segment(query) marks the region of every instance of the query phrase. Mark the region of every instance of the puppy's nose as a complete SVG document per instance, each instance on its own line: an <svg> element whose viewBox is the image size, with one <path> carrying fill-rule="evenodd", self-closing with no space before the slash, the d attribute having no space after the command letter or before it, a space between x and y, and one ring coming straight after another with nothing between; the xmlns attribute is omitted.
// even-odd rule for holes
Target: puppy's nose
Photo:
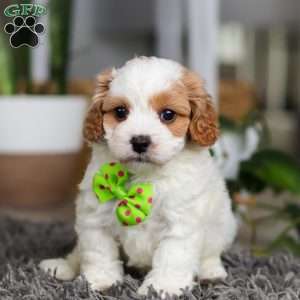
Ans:
<svg viewBox="0 0 300 300"><path fill-rule="evenodd" d="M146 152L148 148L151 143L151 139L149 136L145 135L139 135L137 136L133 136L130 141L131 144L134 151L140 154Z"/></svg>

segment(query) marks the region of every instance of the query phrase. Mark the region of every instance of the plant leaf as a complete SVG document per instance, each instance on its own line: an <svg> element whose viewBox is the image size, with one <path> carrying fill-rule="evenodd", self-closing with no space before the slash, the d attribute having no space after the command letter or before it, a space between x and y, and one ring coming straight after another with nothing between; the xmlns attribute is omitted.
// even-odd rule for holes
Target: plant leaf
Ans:
<svg viewBox="0 0 300 300"><path fill-rule="evenodd" d="M272 251L280 249L286 249L290 251L295 255L300 256L300 243L294 238L289 235L286 234L286 235L281 236L273 241L268 248L268 251Z"/></svg>
<svg viewBox="0 0 300 300"><path fill-rule="evenodd" d="M287 203L284 208L283 211L283 212L287 214L291 220L295 222L296 221L300 218L300 205L295 203ZM299 235L300 233L300 224L296 225L296 229Z"/></svg>
<svg viewBox="0 0 300 300"><path fill-rule="evenodd" d="M295 194L300 194L300 167L298 163L293 158L286 154L282 152L275 150L270 150L268 149L257 152L252 156L250 160L241 163L240 172L240 177L243 183L247 186L247 180L249 180L253 183L254 182L261 188L268 186L272 188L276 191L281 191L286 190L291 192Z"/></svg>

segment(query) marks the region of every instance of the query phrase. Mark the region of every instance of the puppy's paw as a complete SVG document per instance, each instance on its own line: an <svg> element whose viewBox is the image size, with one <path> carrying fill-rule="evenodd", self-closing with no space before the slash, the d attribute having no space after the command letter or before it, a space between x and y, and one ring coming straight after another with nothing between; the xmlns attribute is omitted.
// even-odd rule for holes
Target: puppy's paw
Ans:
<svg viewBox="0 0 300 300"><path fill-rule="evenodd" d="M227 277L227 273L224 268L219 258L212 258L204 260L200 268L200 280L211 280L224 279Z"/></svg>
<svg viewBox="0 0 300 300"><path fill-rule="evenodd" d="M108 289L115 284L116 284L123 281L123 277L121 272L105 272L102 270L89 270L84 272L83 273L83 274L89 283L91 287L93 290L104 291Z"/></svg>
<svg viewBox="0 0 300 300"><path fill-rule="evenodd" d="M194 284L193 278L193 274L186 274L186 276L183 274L179 276L176 276L176 275L164 277L147 276L145 280L141 286L138 290L138 294L143 295L147 295L148 291L151 285L158 293L162 292L162 296L164 297L168 294L170 296L175 296L173 295L179 296L182 294L182 290L187 289L192 289Z"/></svg>
<svg viewBox="0 0 300 300"><path fill-rule="evenodd" d="M70 280L74 279L77 275L75 271L66 260L62 258L57 258L59 259L47 259L42 261L39 265L40 268L54 277L61 280Z"/></svg>

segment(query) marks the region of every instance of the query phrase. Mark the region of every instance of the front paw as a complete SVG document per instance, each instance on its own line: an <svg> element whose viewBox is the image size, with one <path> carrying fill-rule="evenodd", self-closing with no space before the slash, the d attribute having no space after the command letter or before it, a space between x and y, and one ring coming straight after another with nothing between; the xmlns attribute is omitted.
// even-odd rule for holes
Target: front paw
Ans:
<svg viewBox="0 0 300 300"><path fill-rule="evenodd" d="M158 293L162 292L162 296L165 297L167 293L170 297L174 295L179 296L182 294L184 289L192 289L194 284L193 275L191 274L184 274L174 275L170 276L158 276L160 277L148 275L141 286L138 290L138 294L143 295L147 295L151 285Z"/></svg>
<svg viewBox="0 0 300 300"><path fill-rule="evenodd" d="M99 269L97 270L88 270L84 272L83 273L83 274L93 290L104 291L108 289L119 282L121 283L123 281L123 277L122 272L112 272L110 271L106 272L103 270Z"/></svg>
<svg viewBox="0 0 300 300"><path fill-rule="evenodd" d="M39 265L40 269L44 270L45 272L58 279L63 280L71 280L75 278L77 274L70 264L69 264L67 260L60 258L56 258L58 259L47 259L42 261Z"/></svg>
<svg viewBox="0 0 300 300"><path fill-rule="evenodd" d="M200 268L200 280L205 281L224 279L227 277L227 273L224 268L220 259L218 258L212 258L204 260Z"/></svg>

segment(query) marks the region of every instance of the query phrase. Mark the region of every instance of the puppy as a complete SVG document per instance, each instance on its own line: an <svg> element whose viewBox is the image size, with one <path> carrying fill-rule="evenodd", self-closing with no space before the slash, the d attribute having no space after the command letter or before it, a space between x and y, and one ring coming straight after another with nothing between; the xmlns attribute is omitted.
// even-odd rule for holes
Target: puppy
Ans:
<svg viewBox="0 0 300 300"><path fill-rule="evenodd" d="M138 57L127 62L123 67L104 72L98 78L98 83L94 99L86 118L84 134L92 146L92 157L80 186L80 194L77 200L76 220L77 246L66 258L44 260L40 265L42 269L50 272L60 279L72 279L80 273L84 275L94 289L105 290L118 281L122 283L123 269L118 250L122 248L128 258L128 265L150 270L138 292L146 295L149 287L171 294L180 294L182 288L192 288L195 278L204 279L226 278L226 273L219 256L233 241L236 231L236 224L231 208L231 202L219 171L207 148L214 144L218 136L217 116L210 98L198 76L174 61L153 57ZM151 182L154 187L153 207L152 212L146 222L133 226L124 226L116 219L115 212L117 201L111 201L100 205L92 189L92 178L102 164L113 161L121 162L132 173L131 182Z"/></svg>

